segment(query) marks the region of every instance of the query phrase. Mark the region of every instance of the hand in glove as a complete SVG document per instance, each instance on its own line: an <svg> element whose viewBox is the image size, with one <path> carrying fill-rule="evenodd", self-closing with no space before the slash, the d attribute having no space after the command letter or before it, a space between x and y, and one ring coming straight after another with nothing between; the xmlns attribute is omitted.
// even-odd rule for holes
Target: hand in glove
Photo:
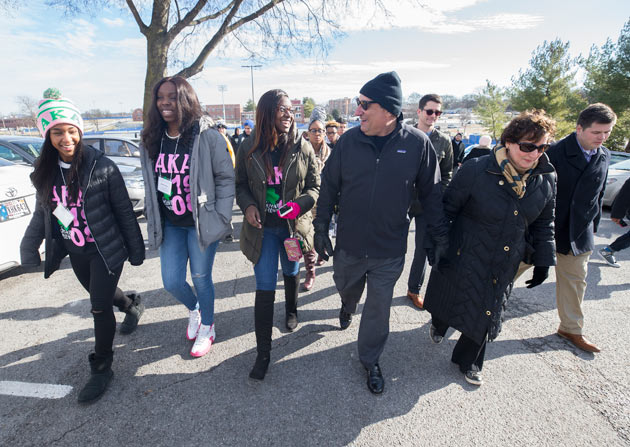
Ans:
<svg viewBox="0 0 630 447"><path fill-rule="evenodd" d="M431 248L427 248L427 257L431 266L439 269L440 263L447 260L447 255L449 243L448 235L441 235L443 236L433 237L432 239L433 245Z"/></svg>
<svg viewBox="0 0 630 447"><path fill-rule="evenodd" d="M314 228L315 232L314 237L314 248L320 257L321 258L327 261L333 254L333 248L332 243L328 235L329 222L324 222L316 220L314 223Z"/></svg>
<svg viewBox="0 0 630 447"><path fill-rule="evenodd" d="M549 266L535 266L533 272L532 279L526 281L527 288L532 288L537 286L543 283L547 278L549 274Z"/></svg>

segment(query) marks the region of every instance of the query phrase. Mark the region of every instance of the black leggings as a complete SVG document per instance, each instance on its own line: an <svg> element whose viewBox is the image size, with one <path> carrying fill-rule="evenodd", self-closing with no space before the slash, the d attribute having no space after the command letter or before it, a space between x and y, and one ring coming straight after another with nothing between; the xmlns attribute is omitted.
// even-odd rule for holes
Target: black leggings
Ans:
<svg viewBox="0 0 630 447"><path fill-rule="evenodd" d="M480 372L483 367L486 345L486 338L481 345L477 344L474 340L462 333L453 350L451 361L459 365L460 371L464 373L472 368L474 364ZM433 317L431 322L436 329L436 334L444 337L449 327L447 323Z"/></svg>
<svg viewBox="0 0 630 447"><path fill-rule="evenodd" d="M114 304L122 311L127 310L132 303L131 299L125 295L117 286L122 270L122 265L109 274L101 256L97 253L87 255L70 253L70 259L73 270L77 278L85 289L89 292L94 322L95 340L95 352L97 357L102 358L110 357L113 353L112 349L116 326L116 322L113 310Z"/></svg>

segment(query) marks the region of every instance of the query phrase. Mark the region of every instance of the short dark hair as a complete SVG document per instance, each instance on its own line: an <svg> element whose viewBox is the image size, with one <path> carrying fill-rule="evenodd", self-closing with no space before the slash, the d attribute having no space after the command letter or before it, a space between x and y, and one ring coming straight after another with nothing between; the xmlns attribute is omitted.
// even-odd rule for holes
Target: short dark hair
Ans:
<svg viewBox="0 0 630 447"><path fill-rule="evenodd" d="M423 110L426 104L430 101L437 102L435 103L442 104L442 98L437 94L426 94L420 99L418 108L422 110Z"/></svg>
<svg viewBox="0 0 630 447"><path fill-rule="evenodd" d="M595 123L604 124L616 123L617 117L611 107L602 103L596 103L590 105L579 113L577 125L580 125L584 130Z"/></svg>
<svg viewBox="0 0 630 447"><path fill-rule="evenodd" d="M336 122L340 124L347 124L347 119L343 117L338 117L340 118L336 119Z"/></svg>
<svg viewBox="0 0 630 447"><path fill-rule="evenodd" d="M555 134L556 128L554 119L547 115L545 111L541 109L531 109L520 113L517 117L513 118L504 129L501 136L501 143L504 147L508 143L518 143L526 139L537 141L547 133L552 138Z"/></svg>

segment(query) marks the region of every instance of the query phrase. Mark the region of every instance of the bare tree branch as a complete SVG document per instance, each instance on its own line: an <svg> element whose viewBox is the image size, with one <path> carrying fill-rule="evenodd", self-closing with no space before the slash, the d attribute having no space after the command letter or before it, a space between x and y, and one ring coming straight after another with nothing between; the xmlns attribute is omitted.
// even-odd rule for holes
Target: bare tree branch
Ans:
<svg viewBox="0 0 630 447"><path fill-rule="evenodd" d="M126 0L126 3L139 27L141 33L146 36L148 29L147 25L144 23L133 1L134 0Z"/></svg>
<svg viewBox="0 0 630 447"><path fill-rule="evenodd" d="M207 0L199 0L195 6L185 15L183 19L179 20L168 32L168 38L170 42L186 27L191 23L207 3Z"/></svg>
<svg viewBox="0 0 630 447"><path fill-rule="evenodd" d="M179 4L177 0L174 0L174 2L176 6L178 21L181 21L181 14Z"/></svg>
<svg viewBox="0 0 630 447"><path fill-rule="evenodd" d="M224 14L233 7L234 1L232 0L226 7L214 13L193 21L191 22L189 26L195 26L207 21L215 19Z"/></svg>

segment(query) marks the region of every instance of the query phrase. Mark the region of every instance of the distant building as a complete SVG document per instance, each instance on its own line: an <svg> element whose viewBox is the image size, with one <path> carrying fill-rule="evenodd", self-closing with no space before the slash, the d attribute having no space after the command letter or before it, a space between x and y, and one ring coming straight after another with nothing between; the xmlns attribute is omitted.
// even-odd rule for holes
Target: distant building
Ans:
<svg viewBox="0 0 630 447"><path fill-rule="evenodd" d="M243 112L241 104L225 104L225 122L239 122L241 118ZM219 104L217 105L205 105L204 107L207 113L214 119L223 119L223 104Z"/></svg>
<svg viewBox="0 0 630 447"><path fill-rule="evenodd" d="M348 117L354 114L355 105L351 104L352 101L351 98L346 97L338 99L333 99L328 101L327 112L332 115L333 110L337 110L342 117Z"/></svg>
<svg viewBox="0 0 630 447"><path fill-rule="evenodd" d="M133 110L132 115L132 120L135 121L143 121L143 109L141 108L137 108Z"/></svg>
<svg viewBox="0 0 630 447"><path fill-rule="evenodd" d="M304 123L305 121L303 106L302 101L298 99L292 99L291 101L291 105L294 111L294 118L296 123Z"/></svg>
<svg viewBox="0 0 630 447"><path fill-rule="evenodd" d="M245 121L249 119L250 120L255 121L255 112L251 111L243 111L241 114L241 121L240 119L241 124Z"/></svg>

